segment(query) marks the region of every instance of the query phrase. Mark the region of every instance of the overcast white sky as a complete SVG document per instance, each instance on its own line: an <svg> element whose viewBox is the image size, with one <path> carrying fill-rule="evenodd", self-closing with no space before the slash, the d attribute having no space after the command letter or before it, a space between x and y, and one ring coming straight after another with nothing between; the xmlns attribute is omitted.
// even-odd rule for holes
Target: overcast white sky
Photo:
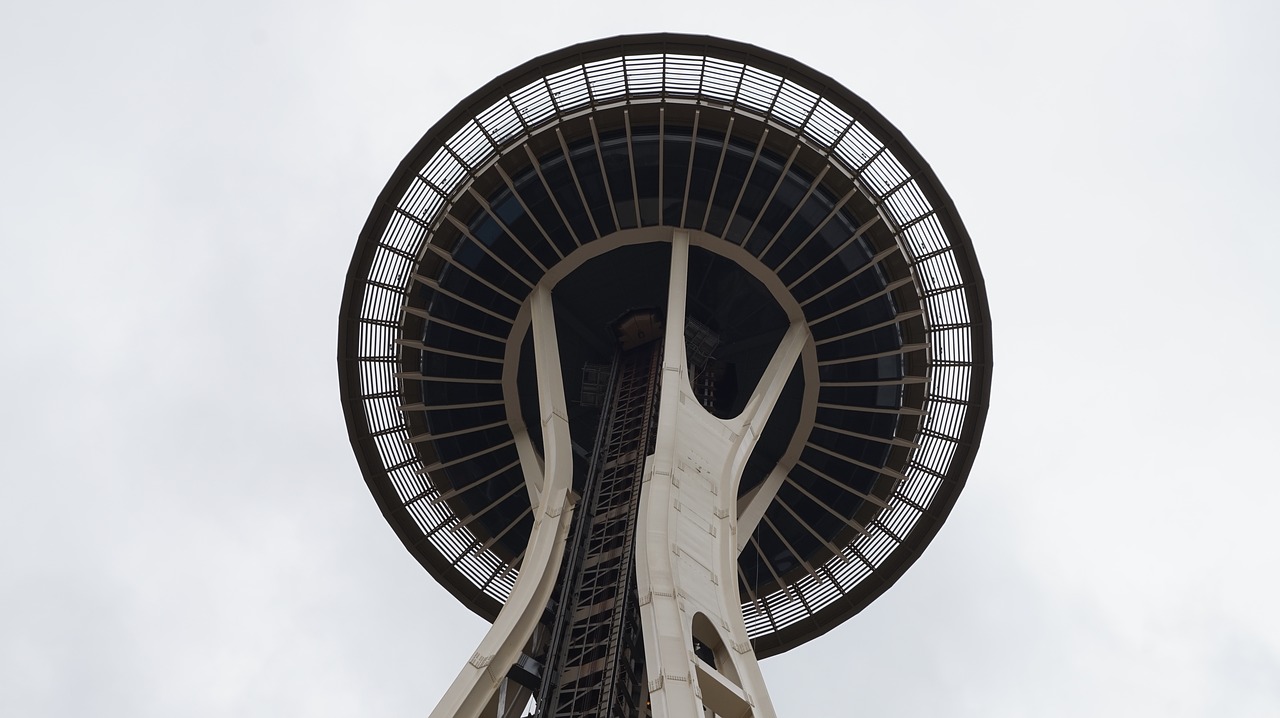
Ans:
<svg viewBox="0 0 1280 718"><path fill-rule="evenodd" d="M0 713L9 716L425 716L486 629L417 566L382 519L360 476L346 439L336 387L336 312L356 236L387 176L426 129L471 90L530 57L576 42L625 33L667 30L719 35L777 50L835 77L887 115L932 164L966 220L988 283L995 335L996 379L985 440L965 493L931 549L883 599L835 631L763 666L780 716L1280 716L1280 575L1275 524L1280 490L1275 460L1280 242L1275 204L1280 193L1280 4L1272 2L866 2L818 4L649 0L623 8L604 3L7 2L0 5L0 328Z"/></svg>

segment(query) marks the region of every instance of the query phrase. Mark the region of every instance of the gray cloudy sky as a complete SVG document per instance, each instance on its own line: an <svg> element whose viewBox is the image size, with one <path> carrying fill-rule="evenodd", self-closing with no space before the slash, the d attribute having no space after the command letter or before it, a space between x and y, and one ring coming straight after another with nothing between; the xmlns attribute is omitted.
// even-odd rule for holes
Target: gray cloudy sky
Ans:
<svg viewBox="0 0 1280 718"><path fill-rule="evenodd" d="M426 129L471 90L534 55L599 36L665 30L721 35L785 53L842 81L897 124L935 168L966 219L989 285L997 366L986 439L965 493L929 552L882 600L835 631L763 666L780 716L1280 716L1280 580L1274 523L1280 492L1275 455L1280 247L1277 216L1280 109L1280 6L1273 2L870 2L817 4L646 0L638 18L605 2L601 3L8 2L0 6L0 234L5 250L0 289L0 406L0 713L10 716L425 716L486 628L438 587L399 544L364 486L346 440L336 388L336 311L355 238L387 176Z"/></svg>

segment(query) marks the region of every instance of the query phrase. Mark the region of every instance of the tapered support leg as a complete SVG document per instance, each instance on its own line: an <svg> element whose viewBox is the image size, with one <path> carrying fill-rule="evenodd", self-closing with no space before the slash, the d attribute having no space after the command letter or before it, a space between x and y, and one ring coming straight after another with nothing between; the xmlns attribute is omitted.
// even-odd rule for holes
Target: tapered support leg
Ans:
<svg viewBox="0 0 1280 718"><path fill-rule="evenodd" d="M539 390L539 408L545 454L534 524L521 570L508 600L477 649L431 714L431 718L479 718L499 709L498 692L505 677L532 635L550 596L559 571L572 514L572 457L565 396L550 293L540 286L531 295L531 311L535 358Z"/></svg>
<svg viewBox="0 0 1280 718"><path fill-rule="evenodd" d="M789 329L741 416L723 421L704 410L692 392L686 361L684 335L689 243L688 234L677 230L674 234L664 345L663 372L655 450L646 469L639 516L636 566L651 704L654 718L692 718L706 716L772 718L775 714L743 622L737 585L736 501L742 470L809 336L806 325L797 322ZM694 640L708 649L695 656Z"/></svg>

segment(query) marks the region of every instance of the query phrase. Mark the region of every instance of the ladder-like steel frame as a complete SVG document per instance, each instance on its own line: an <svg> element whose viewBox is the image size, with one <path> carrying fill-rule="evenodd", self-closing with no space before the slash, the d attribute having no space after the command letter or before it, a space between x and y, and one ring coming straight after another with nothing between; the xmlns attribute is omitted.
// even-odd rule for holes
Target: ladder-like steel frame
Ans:
<svg viewBox="0 0 1280 718"><path fill-rule="evenodd" d="M646 456L652 451L662 343L653 342L618 354L584 498L584 511L576 528L561 595L539 702L539 715L549 718L585 718L592 715L628 718L639 715L643 700L644 658L636 600L634 562L636 519Z"/></svg>

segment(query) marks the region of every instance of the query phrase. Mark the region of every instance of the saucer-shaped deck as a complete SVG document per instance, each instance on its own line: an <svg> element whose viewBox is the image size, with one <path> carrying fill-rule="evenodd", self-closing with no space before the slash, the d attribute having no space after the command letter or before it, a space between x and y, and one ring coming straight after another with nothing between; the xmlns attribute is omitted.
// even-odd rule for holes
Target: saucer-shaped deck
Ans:
<svg viewBox="0 0 1280 718"><path fill-rule="evenodd" d="M746 624L760 657L789 649L849 618L889 587L920 554L949 513L969 472L985 420L990 378L989 316L981 274L960 217L933 173L897 130L859 98L822 74L759 48L707 37L651 35L607 39L543 56L496 79L467 99L425 135L392 176L365 224L349 271L339 323L339 377L351 441L366 480L387 519L416 558L467 607L492 620L512 587L534 519L518 447L526 426L534 452L540 452L530 333L520 311L539 282L551 287L576 453L575 480L581 482L595 438L600 378L616 347L616 322L639 309L663 310L673 227L691 234L687 342L706 384L711 411L727 418L741 409L798 307L812 335L742 479L742 507L776 470L786 475L740 555L738 581Z"/></svg>

